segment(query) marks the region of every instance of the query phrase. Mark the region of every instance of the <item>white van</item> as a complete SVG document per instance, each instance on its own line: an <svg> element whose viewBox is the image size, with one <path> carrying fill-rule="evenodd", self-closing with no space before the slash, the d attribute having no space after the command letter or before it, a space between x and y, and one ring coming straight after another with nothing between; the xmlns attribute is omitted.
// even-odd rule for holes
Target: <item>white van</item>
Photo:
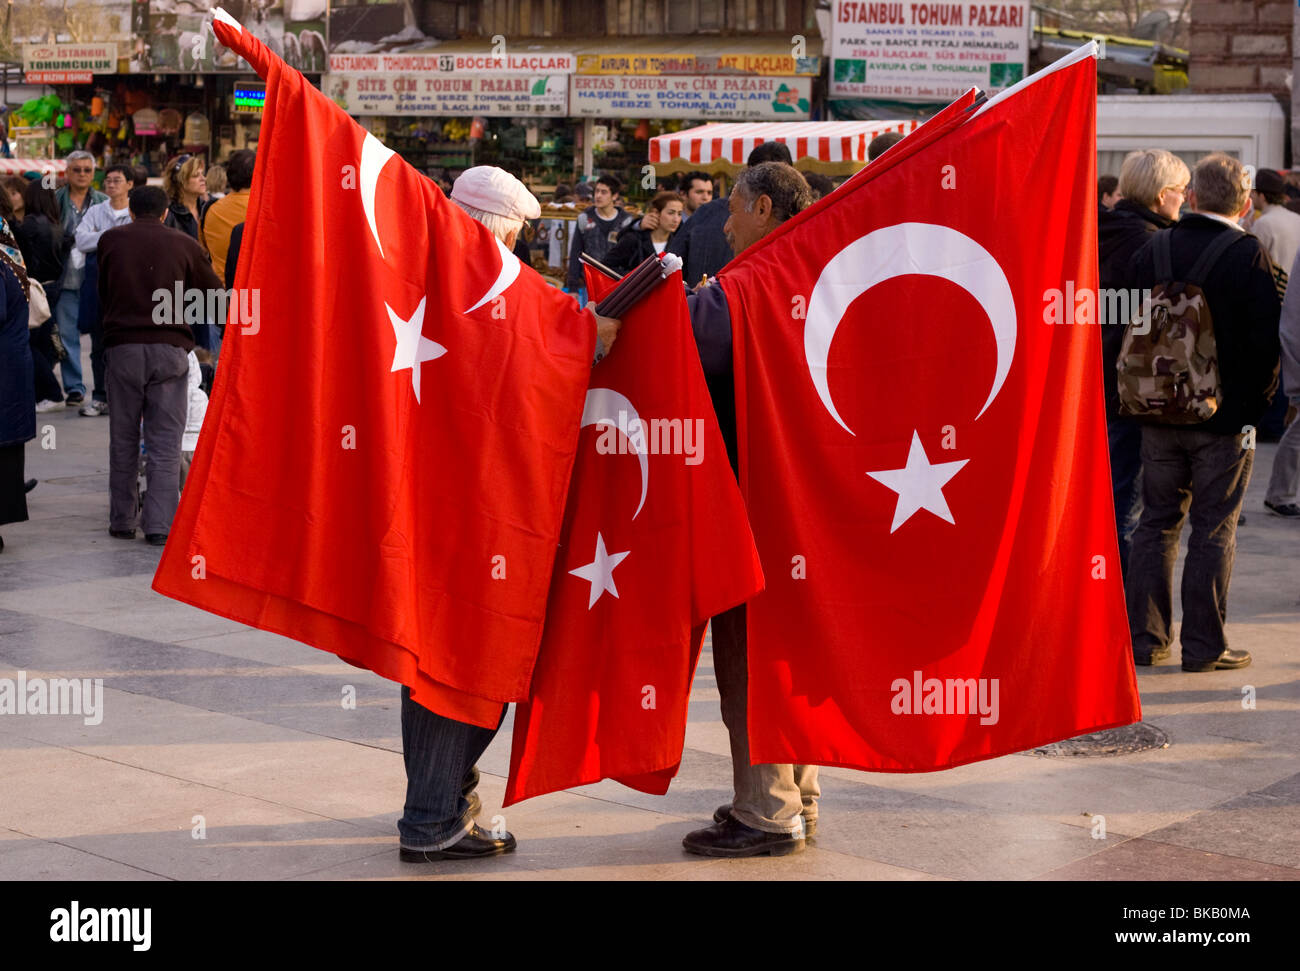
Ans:
<svg viewBox="0 0 1300 971"><path fill-rule="evenodd" d="M1175 94L1171 95L1100 95L1097 100L1098 175L1118 175L1125 154L1138 148L1162 148L1172 152L1192 167L1201 157L1219 150L1257 168L1283 169L1287 131L1284 113L1278 99L1268 94L1240 94L1218 95Z"/></svg>

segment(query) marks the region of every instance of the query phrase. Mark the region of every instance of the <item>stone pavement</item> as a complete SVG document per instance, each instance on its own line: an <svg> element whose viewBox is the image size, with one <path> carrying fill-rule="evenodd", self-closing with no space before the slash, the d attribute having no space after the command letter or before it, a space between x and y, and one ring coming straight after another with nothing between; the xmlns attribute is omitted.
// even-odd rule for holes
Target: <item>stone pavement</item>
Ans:
<svg viewBox="0 0 1300 971"><path fill-rule="evenodd" d="M305 879L1143 879L1296 880L1300 870L1300 525L1265 515L1261 499L1274 446L1261 445L1239 542L1230 610L1230 638L1257 659L1244 671L1191 675L1172 665L1139 670L1145 718L1170 736L1170 747L1116 757L1062 759L1022 753L935 774L891 775L825 768L819 835L802 854L781 859L713 860L685 855L679 841L731 796L729 761L710 655L706 650L696 682L681 773L666 797L650 797L608 782L527 801L503 813L520 842L516 853L479 864L399 864L395 826L404 798L397 687L302 644L251 629L158 596L148 586L161 551L107 536L107 418L82 418L70 409L38 417L56 448L27 445L28 474L42 481L29 498L32 521L2 528L6 547L0 555L0 676L103 678L105 716L97 726L74 716L0 715L0 880ZM481 763L484 822L499 814L511 734L509 720ZM356 687L356 709L340 704L346 685ZM1254 687L1256 707L1242 707L1246 685ZM193 838L200 815L206 838Z"/></svg>

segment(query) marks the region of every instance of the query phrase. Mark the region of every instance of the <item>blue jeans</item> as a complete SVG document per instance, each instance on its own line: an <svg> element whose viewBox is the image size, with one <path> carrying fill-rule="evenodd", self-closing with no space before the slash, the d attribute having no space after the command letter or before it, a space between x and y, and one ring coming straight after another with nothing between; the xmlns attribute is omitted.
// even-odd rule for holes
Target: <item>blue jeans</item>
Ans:
<svg viewBox="0 0 1300 971"><path fill-rule="evenodd" d="M472 828L481 803L475 789L479 779L476 763L498 732L508 706L503 705L497 727L489 729L456 721L434 713L411 700L409 687L402 687L402 727L404 758L408 782L404 814L398 824L401 845L411 849L437 850L452 845Z"/></svg>
<svg viewBox="0 0 1300 971"><path fill-rule="evenodd" d="M1127 574L1133 533L1136 529L1142 509L1141 483L1142 475L1141 449L1142 441L1142 426L1131 418L1108 416L1107 428L1111 473L1122 574Z"/></svg>
<svg viewBox="0 0 1300 971"><path fill-rule="evenodd" d="M78 326L79 292L73 289L60 289L54 310L58 331L69 357L61 363L61 369L64 389L69 395L76 393L84 395L85 389L82 376L81 361L81 334Z"/></svg>

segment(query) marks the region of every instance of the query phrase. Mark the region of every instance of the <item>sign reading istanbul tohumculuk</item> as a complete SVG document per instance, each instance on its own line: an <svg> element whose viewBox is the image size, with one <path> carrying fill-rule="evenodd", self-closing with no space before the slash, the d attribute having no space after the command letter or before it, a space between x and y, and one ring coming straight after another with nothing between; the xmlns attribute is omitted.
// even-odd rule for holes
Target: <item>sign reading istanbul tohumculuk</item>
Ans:
<svg viewBox="0 0 1300 971"><path fill-rule="evenodd" d="M955 98L974 86L992 95L1025 77L1029 50L1029 0L1009 0L997 3L957 3L863 2L836 0L833 10L830 97L882 97L900 100L940 101Z"/></svg>
<svg viewBox="0 0 1300 971"><path fill-rule="evenodd" d="M117 47L115 43L94 43L90 44L23 44L23 65L26 72L110 74L117 72Z"/></svg>

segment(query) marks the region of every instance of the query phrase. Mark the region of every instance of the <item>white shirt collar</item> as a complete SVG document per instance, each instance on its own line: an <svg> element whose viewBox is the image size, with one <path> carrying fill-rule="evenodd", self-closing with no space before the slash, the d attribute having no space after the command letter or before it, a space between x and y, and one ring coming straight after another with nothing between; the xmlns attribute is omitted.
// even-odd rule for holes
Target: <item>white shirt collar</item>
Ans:
<svg viewBox="0 0 1300 971"><path fill-rule="evenodd" d="M1194 214L1219 221L1239 231L1245 232L1237 221L1229 217L1215 213L1207 212L1198 212Z"/></svg>

